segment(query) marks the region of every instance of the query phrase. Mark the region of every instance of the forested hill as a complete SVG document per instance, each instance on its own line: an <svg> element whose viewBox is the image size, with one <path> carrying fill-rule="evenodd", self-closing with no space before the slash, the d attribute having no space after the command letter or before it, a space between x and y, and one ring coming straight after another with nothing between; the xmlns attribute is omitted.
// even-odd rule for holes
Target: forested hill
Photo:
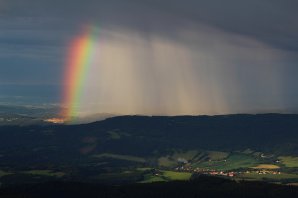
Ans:
<svg viewBox="0 0 298 198"><path fill-rule="evenodd" d="M162 152L170 148L188 149L231 150L251 149L266 152L276 152L279 154L298 154L298 115L268 114L263 114L259 115L234 115L212 116L179 116L173 117L155 116L151 117L145 116L125 116L110 118L103 121L88 124L78 125L72 125L12 126L4 126L0 127L0 147L3 155L8 152L20 150L22 152L30 151L39 147L39 152L47 150L48 156L56 152L62 154L64 153L73 154L77 153L80 148L87 144L92 144L94 147L92 152L107 152L138 155L151 155L154 151Z"/></svg>
<svg viewBox="0 0 298 198"><path fill-rule="evenodd" d="M238 115L206 116L181 116L171 117L155 116L151 117L145 116L124 116L111 118L103 121L81 126L82 128L87 127L94 129L99 129L105 131L117 130L128 134L135 138L140 137L145 143L148 139L152 142L161 142L169 147L179 147L187 149L197 148L208 149L230 150L251 148L252 149L258 149L266 151L285 152L289 154L298 154L298 115L290 114L291 115L279 114L264 114L252 115L240 114Z"/></svg>

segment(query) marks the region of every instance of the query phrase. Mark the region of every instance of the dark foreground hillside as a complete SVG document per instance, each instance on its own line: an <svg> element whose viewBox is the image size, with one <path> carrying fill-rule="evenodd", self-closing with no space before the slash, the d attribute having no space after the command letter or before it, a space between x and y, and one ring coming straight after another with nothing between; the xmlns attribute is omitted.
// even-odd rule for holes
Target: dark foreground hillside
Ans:
<svg viewBox="0 0 298 198"><path fill-rule="evenodd" d="M60 198L70 197L74 198L78 197L119 198L150 198L163 198L167 197L172 198L216 198L251 198L283 198L298 197L298 188L293 186L286 186L257 182L237 182L220 178L200 176L198 178L185 182L171 182L163 183L141 184L137 184L118 186L110 186L97 184L77 183L69 183L55 182L6 188L0 190L0 198L21 198L25 197L40 198Z"/></svg>
<svg viewBox="0 0 298 198"><path fill-rule="evenodd" d="M262 114L258 115L233 115L211 116L177 116L173 117L153 116L126 116L116 117L88 124L74 125L30 125L22 126L16 125L0 126L0 186L4 186L31 183L42 183L52 181L73 181L116 184L159 181L186 180L194 173L210 174L216 172L230 173L237 179L258 180L288 184L298 183L298 115L272 114ZM158 176L151 170L157 170Z"/></svg>

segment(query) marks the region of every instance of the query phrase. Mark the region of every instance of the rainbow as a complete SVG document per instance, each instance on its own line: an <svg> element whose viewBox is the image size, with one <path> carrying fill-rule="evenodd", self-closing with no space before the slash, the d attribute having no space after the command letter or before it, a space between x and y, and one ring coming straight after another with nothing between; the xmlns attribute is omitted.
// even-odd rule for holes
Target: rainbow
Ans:
<svg viewBox="0 0 298 198"><path fill-rule="evenodd" d="M65 66L64 77L63 75L64 86L62 96L62 101L63 107L61 111L61 116L66 122L70 122L74 120L77 116L85 80L88 73L89 68L91 67L93 58L94 50L94 46L96 42L97 36L97 29L92 26L87 26L80 35L72 40L68 49L68 54Z"/></svg>

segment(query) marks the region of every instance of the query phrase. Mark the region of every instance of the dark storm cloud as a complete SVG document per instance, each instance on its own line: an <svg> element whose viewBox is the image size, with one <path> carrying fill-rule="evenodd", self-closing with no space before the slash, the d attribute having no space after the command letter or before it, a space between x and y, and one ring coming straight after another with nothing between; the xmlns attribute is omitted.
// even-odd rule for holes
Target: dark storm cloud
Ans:
<svg viewBox="0 0 298 198"><path fill-rule="evenodd" d="M41 54L44 48L45 57L49 54L48 46L52 46L53 60L56 53L62 54L67 43L73 36L77 34L81 25L82 24L91 22L103 27L115 26L142 31L145 35L152 32L176 39L174 34L187 23L203 24L216 27L225 31L253 38L280 49L298 51L298 27L296 24L298 17L296 10L298 2L293 0L278 1L276 0L265 0L261 1L257 0L246 1L232 0L223 1L217 0L183 0L165 0L161 1L155 0L128 0L124 1L116 0L105 0L101 1L91 0L84 1L78 0L67 0L63 1L55 0L28 0L24 1L20 0L1 0L0 3L0 48L5 51L10 48L20 49L24 47L37 49ZM23 51L16 50L16 55Z"/></svg>
<svg viewBox="0 0 298 198"><path fill-rule="evenodd" d="M225 1L215 0L165 0L161 1L157 0L128 0L124 1L116 0L97 1L93 0L84 1L78 0L71 0L62 1L54 0L50 1L46 0L41 0L37 1L33 0L20 1L14 0L5 0L0 3L1 16L13 17L33 17L36 23L40 23L47 18L57 18L62 21L59 26L72 26L80 21L94 20L107 25L115 24L116 25L130 26L130 28L135 28L154 31L165 31L164 29L175 27L175 23L180 20L190 20L196 23L203 23L217 27L229 32L233 32L253 37L267 43L286 50L298 50L298 26L296 25L298 20L298 11L297 13L298 2L294 0L261 0L252 0L248 1L230 0ZM54 25L58 26L58 23Z"/></svg>
<svg viewBox="0 0 298 198"><path fill-rule="evenodd" d="M258 39L283 48L297 50L298 46L297 42L298 38L298 26L296 25L298 18L297 8L298 6L298 2L291 0L282 1L276 0L266 0L260 1L256 0L246 1L233 0L221 1L212 0L208 1L198 1L192 0L187 4L180 1L171 1L172 3L165 4L164 1L160 1L165 7L171 7L173 12L179 12L179 10L186 16L193 19L225 29L224 30L255 37Z"/></svg>

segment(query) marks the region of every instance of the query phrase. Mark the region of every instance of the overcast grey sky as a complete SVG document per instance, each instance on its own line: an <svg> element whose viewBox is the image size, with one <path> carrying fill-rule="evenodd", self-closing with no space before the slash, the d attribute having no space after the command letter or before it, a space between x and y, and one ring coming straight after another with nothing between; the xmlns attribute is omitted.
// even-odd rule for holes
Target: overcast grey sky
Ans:
<svg viewBox="0 0 298 198"><path fill-rule="evenodd" d="M81 33L82 26L90 24L100 29L104 43L102 48L106 51L106 58L112 55L129 68L117 75L117 68L110 64L120 64L114 61L105 61L100 67L105 69L106 73L100 74L101 82L95 82L95 76L89 75L89 85L99 83L98 87L89 88L86 83L86 90L98 90L102 93L94 94L80 110L88 113L88 109L98 109L94 113L100 112L115 113L182 114L201 114L274 111L296 111L298 107L298 11L298 1L294 0L172 0L7 0L0 0L0 92L0 99L14 95L22 96L25 92L12 91L6 86L32 86L26 97L38 95L41 91L46 95L43 87L53 86L48 95L59 95L63 86L63 75L69 43ZM121 59L118 49L129 49L132 53ZM111 78L116 78L122 81L122 87L110 82ZM123 103L112 98L123 98ZM118 91L122 88L126 93ZM95 73L100 69L94 69Z"/></svg>

